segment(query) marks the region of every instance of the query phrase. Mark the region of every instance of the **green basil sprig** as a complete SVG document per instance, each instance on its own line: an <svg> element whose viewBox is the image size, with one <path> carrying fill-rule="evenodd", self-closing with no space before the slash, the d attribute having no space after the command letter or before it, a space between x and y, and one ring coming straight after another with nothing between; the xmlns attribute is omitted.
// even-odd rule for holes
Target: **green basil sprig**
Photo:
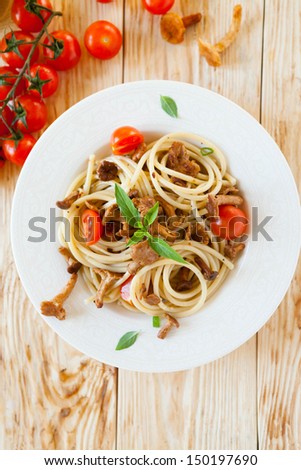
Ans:
<svg viewBox="0 0 301 470"><path fill-rule="evenodd" d="M151 248L159 255L163 257L168 258L181 263L186 264L186 261L166 242L162 239L157 237L153 237L148 231L149 226L155 221L158 215L159 207L158 201L152 208L151 207L144 217L142 222L140 214L138 210L134 205L132 201L123 189L119 185L115 183L115 193L116 201L122 215L130 226L137 228L137 229L133 235L129 240L127 244L129 246L136 244L146 238Z"/></svg>

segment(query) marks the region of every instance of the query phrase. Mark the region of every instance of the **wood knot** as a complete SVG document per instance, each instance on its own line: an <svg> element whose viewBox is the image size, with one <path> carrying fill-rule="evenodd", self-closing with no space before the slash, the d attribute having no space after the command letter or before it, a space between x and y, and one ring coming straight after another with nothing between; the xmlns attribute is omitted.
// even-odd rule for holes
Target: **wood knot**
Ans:
<svg viewBox="0 0 301 470"><path fill-rule="evenodd" d="M70 415L71 412L71 408L69 407L65 407L67 408L62 408L60 411L60 417L64 418Z"/></svg>

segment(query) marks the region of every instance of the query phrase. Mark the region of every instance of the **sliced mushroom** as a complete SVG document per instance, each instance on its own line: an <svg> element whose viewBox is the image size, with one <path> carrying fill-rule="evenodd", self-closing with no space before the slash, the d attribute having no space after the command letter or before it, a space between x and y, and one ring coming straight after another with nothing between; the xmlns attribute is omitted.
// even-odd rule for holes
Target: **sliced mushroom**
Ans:
<svg viewBox="0 0 301 470"><path fill-rule="evenodd" d="M132 259L133 261L129 263L128 270L133 276L141 268L146 265L151 265L159 259L159 255L152 249L146 240L132 246L131 249Z"/></svg>
<svg viewBox="0 0 301 470"><path fill-rule="evenodd" d="M230 259L230 260L234 260L238 255L240 252L244 250L245 246L245 244L244 243L230 242L228 241L224 249L224 255Z"/></svg>
<svg viewBox="0 0 301 470"><path fill-rule="evenodd" d="M148 295L147 295L145 299L146 302L150 305L157 305L159 304L161 300L158 296L153 293Z"/></svg>
<svg viewBox="0 0 301 470"><path fill-rule="evenodd" d="M179 292L185 291L191 289L193 284L193 282L191 278L189 281L189 272L190 272L189 268L185 267L182 267L179 271L177 280L175 285L175 289Z"/></svg>
<svg viewBox="0 0 301 470"><path fill-rule="evenodd" d="M64 256L66 260L68 265L67 269L68 273L72 274L78 272L82 265L81 263L74 258L69 250L65 247L61 247L63 246L59 247L59 252Z"/></svg>
<svg viewBox="0 0 301 470"><path fill-rule="evenodd" d="M167 158L167 167L180 173L194 177L200 172L200 166L195 160L191 160L187 151L184 144L180 142L174 141L168 151Z"/></svg>
<svg viewBox="0 0 301 470"><path fill-rule="evenodd" d="M134 162L138 163L146 151L147 147L147 146L144 142L140 144L138 144L140 145L136 148L134 152L131 156L131 158Z"/></svg>
<svg viewBox="0 0 301 470"><path fill-rule="evenodd" d="M185 236L185 240L193 240L197 241L206 245L208 245L210 241L210 238L208 234L205 229L200 223L195 222L189 224L186 230Z"/></svg>
<svg viewBox="0 0 301 470"><path fill-rule="evenodd" d="M209 216L218 217L219 213L219 206L227 204L231 205L235 205L240 206L243 202L243 198L240 196L236 195L224 194L220 194L216 196L209 194L208 196L208 200L206 204L206 208Z"/></svg>
<svg viewBox="0 0 301 470"><path fill-rule="evenodd" d="M41 313L46 316L54 316L60 320L64 320L66 317L66 312L64 308L63 309L63 304L68 297L71 293L76 283L78 276L76 273L73 273L70 278L63 290L50 301L43 301L41 304Z"/></svg>
<svg viewBox="0 0 301 470"><path fill-rule="evenodd" d="M172 176L171 178L171 182L176 185L182 187L187 187L187 182L179 178Z"/></svg>
<svg viewBox="0 0 301 470"><path fill-rule="evenodd" d="M63 210L65 210L69 209L76 200L81 197L82 193L82 191L75 190L63 200L61 201L57 201L56 203L57 207Z"/></svg>
<svg viewBox="0 0 301 470"><path fill-rule="evenodd" d="M239 191L239 189L234 186L230 186L223 188L220 192L220 194L226 195L234 193L238 193Z"/></svg>
<svg viewBox="0 0 301 470"><path fill-rule="evenodd" d="M175 318L170 315L166 313L164 313L164 317L166 318L167 322L159 331L157 337L160 339L165 339L170 330L174 327L179 328L180 324L179 323Z"/></svg>
<svg viewBox="0 0 301 470"><path fill-rule="evenodd" d="M162 38L172 44L178 44L184 41L184 35L187 27L191 26L201 21L202 16L201 13L194 14L181 18L177 13L169 12L162 16L160 24Z"/></svg>
<svg viewBox="0 0 301 470"><path fill-rule="evenodd" d="M213 281L218 275L218 272L216 271L212 271L211 269L206 263L203 259L197 256L197 257L194 258L195 261L199 267L205 279L209 281Z"/></svg>
<svg viewBox="0 0 301 470"><path fill-rule="evenodd" d="M155 198L159 203L161 207L162 207L165 214L168 218L175 217L176 215L176 208L172 205L168 203L165 199L160 196L156 196Z"/></svg>
<svg viewBox="0 0 301 470"><path fill-rule="evenodd" d="M138 190L133 188L133 189L130 190L128 194L129 198L131 199L139 197L139 192Z"/></svg>
<svg viewBox="0 0 301 470"><path fill-rule="evenodd" d="M122 219L118 205L116 203L111 205L105 210L105 211L102 218L102 222L105 223L115 221L121 221Z"/></svg>
<svg viewBox="0 0 301 470"><path fill-rule="evenodd" d="M144 283L142 283L139 289L139 295L140 299L144 298L146 296L147 290L147 289Z"/></svg>
<svg viewBox="0 0 301 470"><path fill-rule="evenodd" d="M112 272L107 270L96 268L92 270L101 277L101 281L95 297L95 304L97 308L102 308L103 306L104 298L106 294L109 289L116 281L120 279L122 275L117 273Z"/></svg>
<svg viewBox="0 0 301 470"><path fill-rule="evenodd" d="M102 160L99 164L96 170L96 172L98 176L101 181L110 181L115 179L117 175L118 171L118 166L114 163L106 160Z"/></svg>
<svg viewBox="0 0 301 470"><path fill-rule="evenodd" d="M167 241L171 242L175 241L177 237L177 233L168 229L168 228L163 225L162 225L156 220L151 226L149 232L150 230L151 235L157 237L159 236Z"/></svg>
<svg viewBox="0 0 301 470"><path fill-rule="evenodd" d="M150 196L142 196L144 197L133 198L132 200L134 205L138 210L142 217L144 217L149 210L156 204L156 202L154 198Z"/></svg>

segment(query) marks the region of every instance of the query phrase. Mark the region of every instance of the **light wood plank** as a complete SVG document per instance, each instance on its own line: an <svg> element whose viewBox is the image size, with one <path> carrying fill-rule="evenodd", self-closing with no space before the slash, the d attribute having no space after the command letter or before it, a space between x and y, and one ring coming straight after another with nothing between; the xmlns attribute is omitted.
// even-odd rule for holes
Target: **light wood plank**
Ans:
<svg viewBox="0 0 301 470"><path fill-rule="evenodd" d="M257 445L256 410L256 337L226 357L201 368L175 374L150 375L119 371L118 393L118 426L117 445L119 449L238 449L243 448L254 449ZM212 42L220 39L229 27L234 1L221 2L217 0L203 1L193 0L189 2L177 1L175 9L183 14L194 13L200 9L205 15L205 21L188 32L183 44L175 46L163 42L159 35L159 18L142 11L139 0L127 0L125 22L127 26L124 75L126 80L161 78L185 81L201 85L221 93L241 105L258 119L260 110L261 58L263 15L263 0L242 1L244 9L244 20L239 39L223 56L223 66L219 69L212 69L199 57L196 39L198 34Z"/></svg>
<svg viewBox="0 0 301 470"><path fill-rule="evenodd" d="M300 262L294 280L282 304L267 325L259 332L258 339L259 444L261 449L301 449L301 350L300 346L301 334L301 298L300 294L301 274ZM301 189L301 167L299 155L301 142L300 135L301 120L300 109L301 83L301 61L299 50L301 39L301 1L277 0L266 0L264 43L262 121L263 125L274 137L287 159L295 176L299 189Z"/></svg>
<svg viewBox="0 0 301 470"><path fill-rule="evenodd" d="M12 197L18 174L17 168L7 165L5 170L0 172L0 188L3 205L1 218L1 232L4 237L1 241L3 268L1 280L1 323L0 388L1 392L0 411L0 447L6 449L111 449L115 447L116 422L116 391L117 375L115 369L87 358L58 338L34 310L24 292L16 272L10 248L9 233L9 223ZM83 47L83 55L79 66L74 70L60 74L61 81L59 93L49 100L49 123L70 106L91 93L105 87L120 83L122 79L122 54L108 62L101 62L89 56ZM114 2L109 5L100 5L96 1L84 0L54 0L53 5L64 12L64 17L56 22L55 28L65 28L74 32L83 44L84 29L92 22L104 16L122 29L123 19L123 2ZM1 10L1 29L8 25L9 17L4 18Z"/></svg>

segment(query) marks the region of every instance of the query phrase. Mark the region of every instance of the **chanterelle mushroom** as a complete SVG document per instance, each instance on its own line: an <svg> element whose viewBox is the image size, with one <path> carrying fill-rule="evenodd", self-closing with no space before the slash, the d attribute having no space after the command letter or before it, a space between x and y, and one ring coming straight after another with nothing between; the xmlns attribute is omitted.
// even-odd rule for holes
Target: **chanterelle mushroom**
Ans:
<svg viewBox="0 0 301 470"><path fill-rule="evenodd" d="M159 330L157 337L160 339L165 339L170 330L174 327L179 328L180 324L179 323L175 318L170 315L166 313L164 313L164 317L167 319L167 323Z"/></svg>
<svg viewBox="0 0 301 470"><path fill-rule="evenodd" d="M82 191L80 190L75 190L64 199L64 200L56 202L57 207L63 210L65 210L69 209L74 202L79 198L81 197L82 193Z"/></svg>
<svg viewBox="0 0 301 470"><path fill-rule="evenodd" d="M186 28L201 21L202 16L201 13L194 14L181 18L177 13L169 12L162 16L160 25L162 38L173 44L177 44L183 42Z"/></svg>
<svg viewBox="0 0 301 470"><path fill-rule="evenodd" d="M116 281L123 275L106 270L97 268L94 268L94 272L100 276L101 277L101 281L95 298L95 304L97 308L101 308L103 307L104 297L108 290L114 283Z"/></svg>
<svg viewBox="0 0 301 470"><path fill-rule="evenodd" d="M82 265L82 264L73 257L70 251L66 248L62 246L59 249L59 251L65 258L67 262L68 267L67 268L68 273L72 274L78 272Z"/></svg>
<svg viewBox="0 0 301 470"><path fill-rule="evenodd" d="M234 260L238 255L240 252L244 250L245 246L245 244L243 243L232 242L228 241L224 249L224 255L228 257L230 260Z"/></svg>
<svg viewBox="0 0 301 470"><path fill-rule="evenodd" d="M144 266L153 264L155 262L159 259L159 255L150 247L147 240L139 242L138 244L132 246L131 249L132 257L132 261L129 263L128 270L132 275L136 274L138 270Z"/></svg>
<svg viewBox="0 0 301 470"><path fill-rule="evenodd" d="M203 259L198 256L196 256L195 259L195 261L199 267L205 279L209 281L213 281L218 275L218 272L216 271L212 271L212 270Z"/></svg>
<svg viewBox="0 0 301 470"><path fill-rule="evenodd" d="M78 275L75 273L73 273L70 278L68 282L61 292L57 295L50 301L43 301L41 304L41 313L46 316L54 316L60 320L64 320L66 316L66 312L63 306L64 301L68 298L72 291L76 283Z"/></svg>
<svg viewBox="0 0 301 470"><path fill-rule="evenodd" d="M219 214L219 206L222 205L226 205L226 204L239 206L240 205L244 202L242 197L237 195L226 194L222 194L215 196L209 193L208 198L208 200L206 204L206 208L209 216L217 217Z"/></svg>

